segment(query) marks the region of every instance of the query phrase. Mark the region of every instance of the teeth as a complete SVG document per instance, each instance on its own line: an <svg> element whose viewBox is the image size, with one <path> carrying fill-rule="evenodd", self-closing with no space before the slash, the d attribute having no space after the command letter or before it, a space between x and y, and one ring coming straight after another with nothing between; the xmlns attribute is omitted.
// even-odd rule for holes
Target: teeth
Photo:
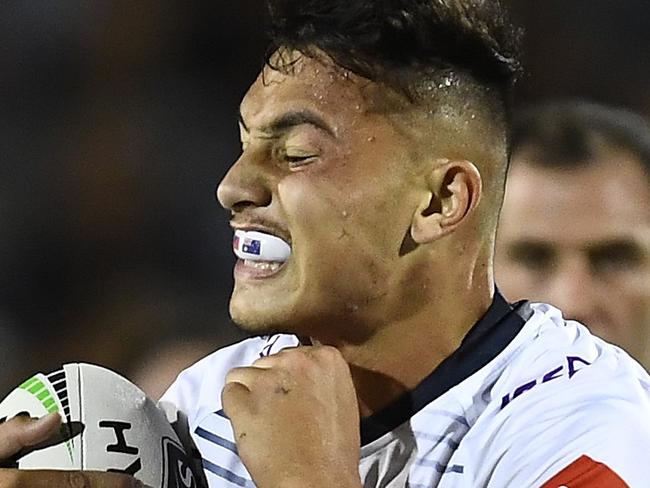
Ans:
<svg viewBox="0 0 650 488"><path fill-rule="evenodd" d="M258 270L271 271L275 271L279 269L282 263L277 262L261 261L255 261L246 259L244 261L244 265Z"/></svg>

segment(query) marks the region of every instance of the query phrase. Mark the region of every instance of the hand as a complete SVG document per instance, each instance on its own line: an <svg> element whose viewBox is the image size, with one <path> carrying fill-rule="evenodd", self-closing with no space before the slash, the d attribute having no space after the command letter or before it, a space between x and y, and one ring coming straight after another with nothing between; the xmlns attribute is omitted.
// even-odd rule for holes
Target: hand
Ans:
<svg viewBox="0 0 650 488"><path fill-rule="evenodd" d="M142 483L129 476L118 474L94 472L81 472L46 470L34 470L0 469L0 487L5 488L121 488L143 488ZM0 465L24 449L44 441L57 432L62 418L55 412L37 420L28 417L20 416L15 417L0 425Z"/></svg>
<svg viewBox="0 0 650 488"><path fill-rule="evenodd" d="M360 444L358 405L349 367L337 349L324 346L314 346L289 349L257 361L250 367L236 368L229 372L222 394L223 406L232 423L240 457L259 488L330 488L334 486L342 488L361 487L358 468Z"/></svg>

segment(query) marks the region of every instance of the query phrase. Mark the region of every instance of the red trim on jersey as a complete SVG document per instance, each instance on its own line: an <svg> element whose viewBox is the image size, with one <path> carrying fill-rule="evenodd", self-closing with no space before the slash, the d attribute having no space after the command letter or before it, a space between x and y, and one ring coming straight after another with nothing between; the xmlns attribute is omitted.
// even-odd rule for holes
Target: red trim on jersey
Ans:
<svg viewBox="0 0 650 488"><path fill-rule="evenodd" d="M629 486L610 468L604 464L597 462L585 455L583 455L561 471L540 488L600 488L604 487L611 488L629 488Z"/></svg>

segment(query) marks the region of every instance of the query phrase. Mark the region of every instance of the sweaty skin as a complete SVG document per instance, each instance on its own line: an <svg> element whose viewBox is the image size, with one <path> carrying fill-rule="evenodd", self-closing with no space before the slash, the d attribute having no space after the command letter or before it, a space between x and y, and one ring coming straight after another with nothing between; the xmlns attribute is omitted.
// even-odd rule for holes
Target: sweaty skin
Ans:
<svg viewBox="0 0 650 488"><path fill-rule="evenodd" d="M249 90L241 105L242 154L222 181L217 192L220 203L232 212L232 229L254 230L277 235L293 247L289 260L275 271L237 262L230 309L234 320L252 333L263 334L279 330L310 338L314 346L303 346L231 372L221 396L233 425L240 455L258 488L359 488L359 416L371 415L416 385L457 348L469 329L487 311L493 296L492 253L505 157L504 137L494 137L497 116L479 100L463 94L463 110L449 110L449 105L436 103L442 98L450 103L459 97L446 91L462 90L461 81L431 92L431 100L413 105L391 89L344 71L324 58L299 58L288 73L265 69ZM3 471L6 487L70 486L68 474L58 474L55 483L49 472ZM122 487L127 479L76 473L88 480L87 486ZM0 427L0 439L13 427L7 424Z"/></svg>
<svg viewBox="0 0 650 488"><path fill-rule="evenodd" d="M621 151L610 149L601 151L597 159L584 166L570 170L548 169L534 164L535 152L523 151L517 155L509 178L498 235L496 265L498 282L505 295L512 300L523 298L548 302L560 308L567 317L581 321L597 335L624 348L648 367L650 363L650 231L650 187L647 176L634 156Z"/></svg>
<svg viewBox="0 0 650 488"><path fill-rule="evenodd" d="M235 284L230 306L232 319L253 333L288 331L323 346L297 348L232 371L221 398L235 430L239 454L259 488L358 486L359 415L369 415L417 384L458 346L463 336L490 305L494 288L491 265L494 230L485 222L494 221L500 193L483 190L499 187L497 169L506 155L476 139L483 117L475 116L468 122L460 115L392 103L397 94L332 65L327 59L299 58L289 74L266 69L254 83L241 104L242 153L218 187L219 202L231 212L233 229L258 230L277 235L293 246L289 260L275 272L253 268L240 261L235 268ZM482 154L481 166L459 156L465 147L466 154ZM336 466L337 480L332 480L327 466ZM403 360L410 357L424 358L417 362ZM392 100L388 108L380 100Z"/></svg>

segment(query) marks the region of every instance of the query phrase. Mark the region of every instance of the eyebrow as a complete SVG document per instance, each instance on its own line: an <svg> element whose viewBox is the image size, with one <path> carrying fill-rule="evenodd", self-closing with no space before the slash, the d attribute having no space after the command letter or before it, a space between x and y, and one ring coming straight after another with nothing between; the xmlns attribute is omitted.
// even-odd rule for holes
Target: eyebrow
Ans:
<svg viewBox="0 0 650 488"><path fill-rule="evenodd" d="M628 252L637 253L643 252L643 245L632 237L621 237L617 238L612 238L597 242L586 247L589 252L604 252L614 250L624 250Z"/></svg>
<svg viewBox="0 0 650 488"><path fill-rule="evenodd" d="M273 120L267 125L261 128L261 132L267 133L273 136L283 133L294 127L302 125L311 125L329 134L332 138L336 137L334 131L325 121L321 116L309 110L299 110L295 111L290 111L285 113ZM250 132L246 124L240 111L238 117L239 122L246 132Z"/></svg>

